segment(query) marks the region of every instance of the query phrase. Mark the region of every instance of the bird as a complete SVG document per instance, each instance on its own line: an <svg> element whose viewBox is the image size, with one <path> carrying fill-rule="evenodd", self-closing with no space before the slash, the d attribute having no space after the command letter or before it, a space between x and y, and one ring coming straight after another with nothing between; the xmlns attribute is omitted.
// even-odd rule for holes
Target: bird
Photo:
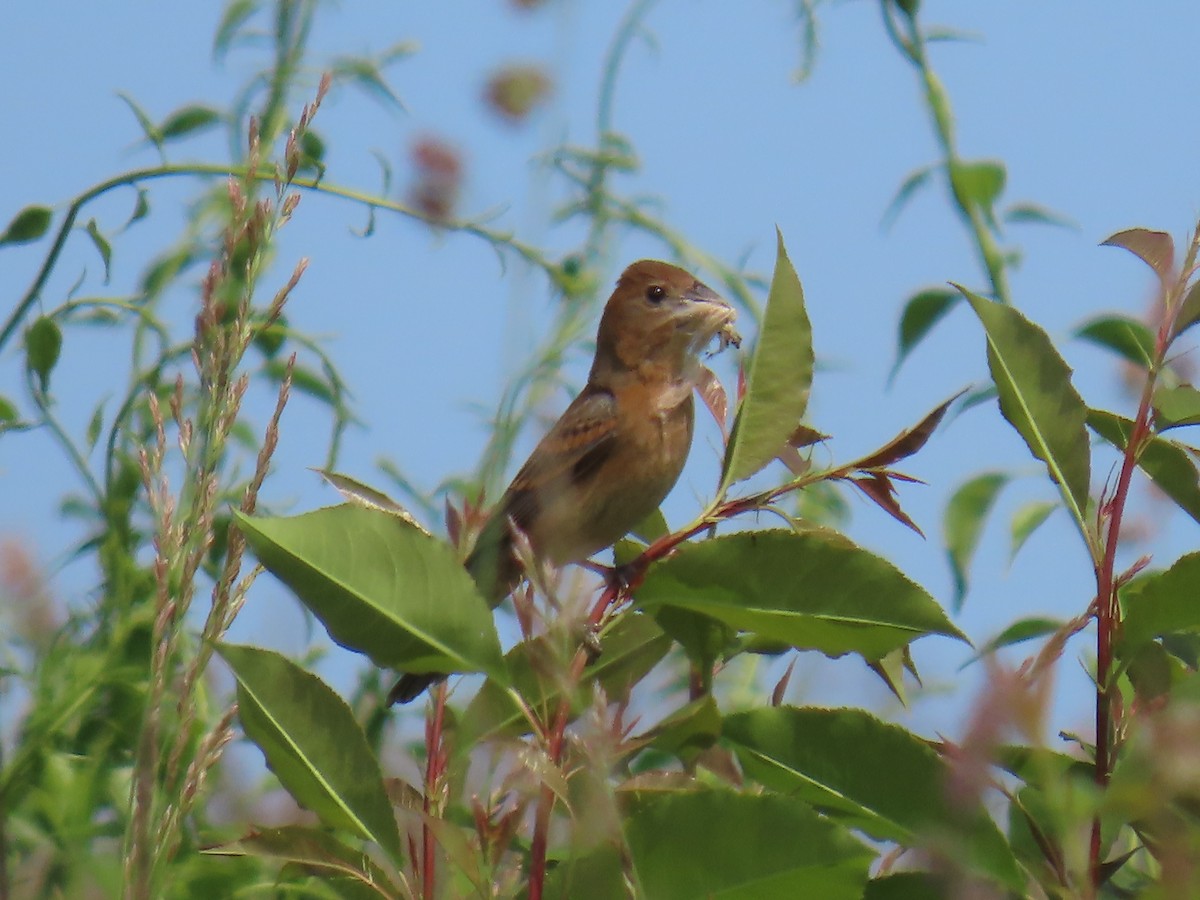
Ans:
<svg viewBox="0 0 1200 900"><path fill-rule="evenodd" d="M690 452L694 423L693 393L702 369L700 353L717 337L721 348L741 341L732 326L737 314L729 303L687 271L667 262L645 259L625 268L601 314L592 366L585 386L536 446L486 520L464 565L493 609L522 581L523 569L513 551L513 528L524 533L535 558L559 566L581 562L614 544L656 510L677 481ZM388 705L408 702L445 677L444 673L404 673L388 694Z"/></svg>

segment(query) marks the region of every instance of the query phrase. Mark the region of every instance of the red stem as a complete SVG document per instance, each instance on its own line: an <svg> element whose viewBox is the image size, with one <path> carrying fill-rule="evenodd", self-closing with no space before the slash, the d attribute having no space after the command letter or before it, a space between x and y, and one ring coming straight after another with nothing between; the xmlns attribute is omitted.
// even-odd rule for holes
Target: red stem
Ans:
<svg viewBox="0 0 1200 900"><path fill-rule="evenodd" d="M431 798L437 791L445 768L445 755L442 741L446 695L446 684L441 682L435 692L434 717L426 722L426 741L427 763L423 804L424 819L422 828L423 856L421 876L422 880L422 897L426 900L433 900L435 893L435 840L429 825L432 808Z"/></svg>
<svg viewBox="0 0 1200 900"><path fill-rule="evenodd" d="M1110 677L1115 639L1120 625L1115 575L1115 560L1122 521L1133 470L1143 442L1149 432L1149 418L1154 380L1151 375L1147 380L1126 446L1118 479L1110 504L1109 520L1102 561L1096 572L1097 592L1096 748L1095 752L1094 781L1102 792L1108 785L1114 760L1114 713ZM1101 821L1098 815L1093 819L1090 839L1089 860L1093 893L1098 894L1102 881L1102 844ZM1160 334L1160 346L1164 337Z"/></svg>
<svg viewBox="0 0 1200 900"><path fill-rule="evenodd" d="M531 843L531 853L528 900L541 900L543 894L549 827L555 799L554 791L548 785L542 785L535 815L535 825ZM565 737L565 730L570 711L571 690L569 688L560 699L547 740L547 753L554 766L561 766ZM605 589L589 615L588 626L592 628L599 626L608 610L621 595L632 589L641 579L646 567L639 566L632 585L624 588L610 586ZM579 648L572 660L568 684L572 686L578 684L587 665L588 653L584 648Z"/></svg>

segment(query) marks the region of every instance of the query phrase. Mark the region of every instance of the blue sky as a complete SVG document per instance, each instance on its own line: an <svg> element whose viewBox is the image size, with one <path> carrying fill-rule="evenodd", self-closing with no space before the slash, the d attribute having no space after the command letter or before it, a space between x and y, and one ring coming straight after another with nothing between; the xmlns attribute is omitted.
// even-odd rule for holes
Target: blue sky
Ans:
<svg viewBox="0 0 1200 900"><path fill-rule="evenodd" d="M819 56L807 82L792 82L802 51L792 3L664 0L653 7L617 81L614 122L637 148L641 169L614 182L622 194L655 196L662 218L708 253L769 273L778 224L805 288L821 368L813 388L811 423L832 436L829 458L843 461L884 441L961 388L986 378L982 334L965 308L953 312L888 385L900 305L919 288L954 281L982 288L982 274L940 186L918 195L888 231L879 225L892 195L909 171L934 161L937 151L914 73L887 42L875 2L822 4ZM954 104L961 154L1004 161L1009 174L1003 202L1034 201L1060 212L1078 227L1009 226L1002 239L1023 253L1011 280L1015 303L1059 341L1087 402L1130 413L1116 364L1103 352L1067 338L1074 326L1102 310L1142 314L1150 299L1149 272L1123 251L1096 246L1110 233L1137 225L1167 230L1181 243L1200 211L1193 59L1200 7L1186 2L1090 5L1016 1L923 3L923 21L967 32L974 40L934 45L931 58ZM427 488L473 465L487 437L482 417L548 322L554 301L544 278L513 263L503 271L487 244L382 214L370 239L356 237L364 212L326 198L306 195L280 243L276 285L301 255L312 262L288 309L292 324L321 337L349 385L362 426L348 433L340 469L381 485L375 461L385 455ZM373 150L390 159L402 194L407 149L417 135L438 134L461 148L468 168L461 212L487 214L526 241L566 254L580 241L580 227L550 222L565 188L537 158L557 143L593 144L600 62L625 5L552 2L531 15L494 0L469 4L411 3L330 5L317 17L313 60L374 50L411 38L421 49L389 71L406 108L401 112L343 90L330 95L316 125L330 146L328 181L372 191L380 184ZM126 92L158 119L190 101L223 107L265 51L242 47L215 64L210 51L218 4L50 3L23 6L0 35L4 179L0 181L0 221L31 202L57 205L113 173L155 162L117 91ZM929 536L924 542L858 499L849 532L949 603L952 589L938 527L947 496L966 476L989 468L1031 474L1008 489L983 539L966 605L956 622L978 643L1023 614L1074 615L1091 600L1090 567L1065 515L1056 513L1009 568L1006 522L1021 502L1054 495L1014 434L991 408L971 411L940 432L908 469L930 485L905 487L901 501ZM19 537L53 572L52 589L65 599L87 589L90 573L57 568L78 532L58 518L57 502L70 476L46 435L0 437L0 535ZM44 295L51 308L87 268L86 291L117 293L133 287L147 258L172 243L182 224L180 205L199 190L194 183L153 186L154 215L119 240L107 289L86 236L78 234ZM125 378L126 347L106 334L70 331L55 382L67 424L81 434L94 405ZM322 462L321 410L299 397L288 411L268 499L296 512L335 500L306 468ZM981 671L954 674L969 650L927 638L914 651L934 690L908 714L921 730L957 733ZM510 61L544 64L556 84L551 104L520 130L489 117L479 100L486 73ZM296 607L264 583L239 624L237 638L301 653L309 635ZM886 706L886 694L852 661L805 661L797 697ZM688 471L666 507L670 521L682 524L711 491L716 464L713 429L700 430ZM1136 507L1157 529L1151 550L1162 566L1197 543L1197 525L1141 493ZM1087 651L1077 640L1064 662L1051 729L1087 730L1086 677L1073 659ZM0 251L0 289L8 305L23 293L41 261L45 243ZM645 236L619 240L605 282L630 260L667 252ZM226 149L215 135L172 148L172 160L221 160ZM0 393L21 400L21 355L11 346L0 359ZM131 193L105 199L84 215L115 226L132 208ZM336 650L324 671L340 687L350 683L347 655ZM582 349L568 368L576 384L587 371ZM180 292L178 322L190 322L189 295ZM1112 459L1099 457L1092 482L1102 483ZM546 405L549 417L567 404L565 392Z"/></svg>

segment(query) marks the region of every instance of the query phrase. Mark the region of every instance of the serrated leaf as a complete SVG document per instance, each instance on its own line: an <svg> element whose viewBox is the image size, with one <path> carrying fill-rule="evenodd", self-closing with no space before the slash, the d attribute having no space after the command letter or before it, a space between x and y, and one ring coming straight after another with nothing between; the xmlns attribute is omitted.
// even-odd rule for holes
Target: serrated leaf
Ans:
<svg viewBox="0 0 1200 900"><path fill-rule="evenodd" d="M1055 633L1064 625L1063 621L1044 617L1029 617L1014 622L993 638L980 647L979 651L960 666L959 671L1002 648Z"/></svg>
<svg viewBox="0 0 1200 900"><path fill-rule="evenodd" d="M1190 385L1180 385L1173 388L1159 388L1154 394L1155 424L1156 430L1161 432L1171 428L1200 424L1200 392Z"/></svg>
<svg viewBox="0 0 1200 900"><path fill-rule="evenodd" d="M916 425L902 432L878 450L856 462L856 466L861 469L879 468L892 465L915 454L926 444L941 421L950 405L964 394L961 391L931 411Z"/></svg>
<svg viewBox="0 0 1200 900"><path fill-rule="evenodd" d="M1020 224L1027 223L1042 224L1078 230L1079 226L1075 221L1062 214L1035 203L1027 202L1011 204L1004 212L1004 218L1008 223Z"/></svg>
<svg viewBox="0 0 1200 900"><path fill-rule="evenodd" d="M427 536L432 538L431 533L426 529L400 504L385 494L349 476L323 469L313 469L349 502L367 508L379 510L398 517L410 526L417 529Z"/></svg>
<svg viewBox="0 0 1200 900"><path fill-rule="evenodd" d="M1027 540L1061 504L1055 501L1032 501L1019 508L1013 515L1010 527L1010 562L1014 559Z"/></svg>
<svg viewBox="0 0 1200 900"><path fill-rule="evenodd" d="M932 288L921 291L909 298L902 313L898 328L897 357L889 376L889 381L893 379L907 356L960 299L960 295L950 290L939 288Z"/></svg>
<svg viewBox="0 0 1200 900"><path fill-rule="evenodd" d="M263 752L269 766L300 805L314 811L325 825L346 830L373 842L398 859L402 841L385 791L380 767L348 705L321 680L275 652L247 646L223 644L216 649L237 678L238 714L247 734Z"/></svg>
<svg viewBox="0 0 1200 900"><path fill-rule="evenodd" d="M273 859L296 864L311 869L348 876L354 881L371 887L374 897L398 897L403 896L382 868L373 862L368 854L343 843L327 832L313 828L292 825L275 828L254 829L235 841L203 849L204 854L220 856L249 856Z"/></svg>
<svg viewBox="0 0 1200 900"><path fill-rule="evenodd" d="M1058 354L1046 333L1013 308L989 301L957 285L980 319L987 335L989 369L997 388L1001 412L1026 443L1033 455L1044 462L1084 540L1089 541L1086 513L1090 480L1090 452L1085 427L1087 408L1071 383L1071 370Z"/></svg>
<svg viewBox="0 0 1200 900"><path fill-rule="evenodd" d="M1149 367L1152 363L1155 351L1155 337L1149 328L1143 323L1129 317L1118 315L1106 315L1093 318L1077 329L1075 336L1112 351L1133 364L1145 368Z"/></svg>
<svg viewBox="0 0 1200 900"><path fill-rule="evenodd" d="M722 488L753 475L772 461L783 448L804 414L811 385L814 362L810 324L804 305L803 288L787 255L781 232L777 231L777 259L760 332L752 355L746 389L727 448L722 478Z"/></svg>
<svg viewBox="0 0 1200 900"><path fill-rule="evenodd" d="M860 477L852 477L847 480L856 487L869 499L899 522L912 530L923 538L924 533L900 506L892 480L885 474L876 472Z"/></svg>
<svg viewBox="0 0 1200 900"><path fill-rule="evenodd" d="M1156 486L1196 521L1200 522L1200 476L1189 454L1179 445L1163 437L1153 436L1148 441L1137 461L1138 466L1149 476ZM1087 425L1119 450L1124 451L1133 429L1132 421L1106 411L1093 409L1088 412Z"/></svg>
<svg viewBox="0 0 1200 900"><path fill-rule="evenodd" d="M1101 242L1101 246L1112 246L1124 248L1135 255L1148 265L1164 283L1170 280L1173 274L1174 262L1174 242L1168 233L1139 228L1118 232Z"/></svg>
<svg viewBox="0 0 1200 900"><path fill-rule="evenodd" d="M954 856L976 872L985 872L1016 891L1024 884L1010 849L981 805L963 809L953 807L946 793L947 767L927 742L864 711L849 709L804 709L780 707L727 715L722 736L734 749L747 775L770 789L803 799L831 817L878 839L912 844L933 836L953 843Z"/></svg>
<svg viewBox="0 0 1200 900"><path fill-rule="evenodd" d="M104 265L104 283L108 284L110 279L112 251L110 241L100 232L95 218L91 218L87 224L86 231L100 255Z"/></svg>
<svg viewBox="0 0 1200 900"><path fill-rule="evenodd" d="M976 476L961 485L951 496L947 504L943 520L943 534L955 584L955 608L960 610L968 588L968 573L988 515L993 507L1001 489L1010 481L1010 475L1002 472L991 472Z"/></svg>
<svg viewBox="0 0 1200 900"><path fill-rule="evenodd" d="M660 900L696 900L703 897L746 900L770 897L821 898L825 900L859 900L875 853L837 825L817 815L808 805L794 798L768 794L743 794L717 789L691 791L651 790L623 793L624 816L623 827L639 895Z"/></svg>
<svg viewBox="0 0 1200 900"><path fill-rule="evenodd" d="M928 183L930 178L940 167L936 165L931 165L916 169L908 174L886 209L881 221L881 227L885 230L889 229L918 190Z"/></svg>
<svg viewBox="0 0 1200 900"><path fill-rule="evenodd" d="M0 245L9 244L21 244L34 241L42 237L48 231L52 218L52 211L48 206L32 205L24 208L16 214L0 236Z"/></svg>
<svg viewBox="0 0 1200 900"><path fill-rule="evenodd" d="M483 672L506 682L499 644L490 609L452 549L389 513L357 506L342 505L288 518L248 518L237 513L237 523L262 564L286 584L323 624L338 644L368 655L376 665L409 671L452 672Z"/></svg>
<svg viewBox="0 0 1200 900"><path fill-rule="evenodd" d="M1141 575L1126 586L1120 593L1121 604L1124 611L1119 649L1124 658L1132 657L1143 644L1157 637L1179 632L1200 632L1200 603L1195 602L1200 594L1200 552L1193 552L1182 557L1165 571Z"/></svg>
<svg viewBox="0 0 1200 900"><path fill-rule="evenodd" d="M852 651L875 660L926 634L940 634L966 641L931 596L887 561L859 547L841 535L821 528L798 533L781 530L737 533L681 546L673 556L652 566L636 595L637 604L651 611L668 606L695 611L738 629L804 649L814 649L833 657Z"/></svg>
<svg viewBox="0 0 1200 900"><path fill-rule="evenodd" d="M200 105L189 105L174 111L158 126L157 131L162 141L175 140L212 127L220 123L222 113L211 107Z"/></svg>
<svg viewBox="0 0 1200 900"><path fill-rule="evenodd" d="M26 363L28 369L38 377L40 388L43 393L48 390L50 374L59 360L62 344L62 334L58 325L50 317L42 316L29 326L25 335Z"/></svg>

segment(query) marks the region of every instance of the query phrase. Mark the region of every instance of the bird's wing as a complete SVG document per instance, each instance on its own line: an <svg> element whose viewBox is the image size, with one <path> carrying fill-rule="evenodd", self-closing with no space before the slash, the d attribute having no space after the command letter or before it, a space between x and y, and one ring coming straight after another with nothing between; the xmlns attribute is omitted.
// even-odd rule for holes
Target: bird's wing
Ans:
<svg viewBox="0 0 1200 900"><path fill-rule="evenodd" d="M538 444L514 479L483 529L466 564L483 594L495 605L513 588L521 573L511 550L510 520L524 531L529 531L538 514L546 493L583 480L600 465L612 450L617 428L616 400L609 391L588 384Z"/></svg>
<svg viewBox="0 0 1200 900"><path fill-rule="evenodd" d="M617 428L617 406L613 393L589 384L577 397L541 441L513 480L502 503L505 515L512 518L520 527L525 527L536 512L537 496L539 491L585 480L603 461L611 451Z"/></svg>

